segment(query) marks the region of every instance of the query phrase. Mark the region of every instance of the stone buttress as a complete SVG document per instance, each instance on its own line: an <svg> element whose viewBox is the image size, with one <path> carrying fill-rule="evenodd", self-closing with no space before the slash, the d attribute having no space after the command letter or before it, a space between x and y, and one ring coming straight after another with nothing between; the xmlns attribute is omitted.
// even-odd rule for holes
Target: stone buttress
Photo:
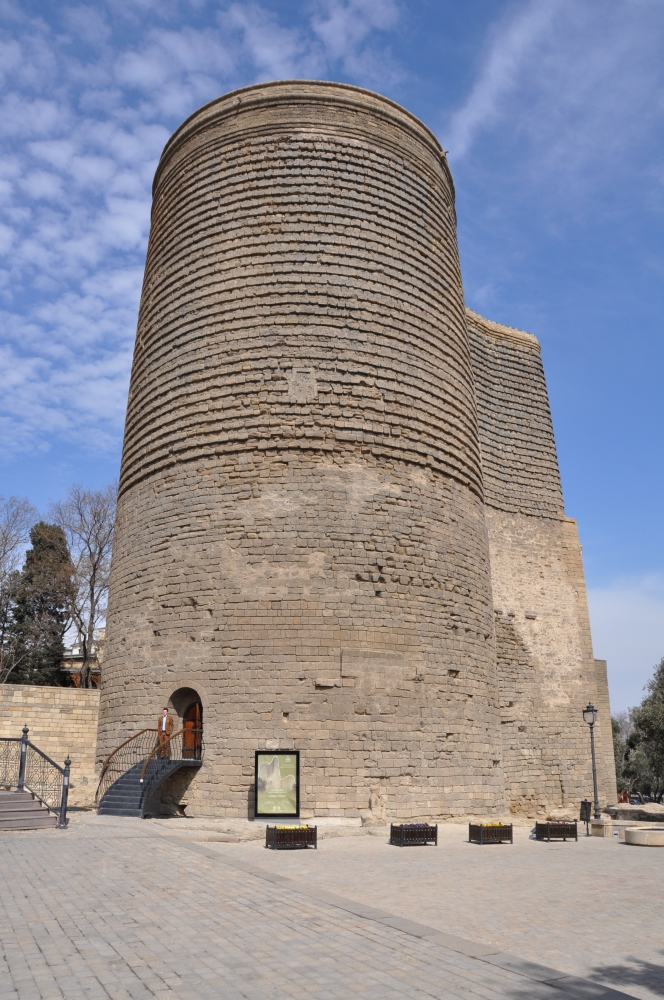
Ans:
<svg viewBox="0 0 664 1000"><path fill-rule="evenodd" d="M503 765L508 803L512 812L535 815L558 805L577 810L580 799L592 796L589 730L582 718L582 708L591 700L600 710L596 727L600 803L614 802L616 786L607 680L593 655L584 576L576 522L565 514L549 404L538 341L530 334L488 321L467 309L467 319L475 379L496 625Z"/></svg>

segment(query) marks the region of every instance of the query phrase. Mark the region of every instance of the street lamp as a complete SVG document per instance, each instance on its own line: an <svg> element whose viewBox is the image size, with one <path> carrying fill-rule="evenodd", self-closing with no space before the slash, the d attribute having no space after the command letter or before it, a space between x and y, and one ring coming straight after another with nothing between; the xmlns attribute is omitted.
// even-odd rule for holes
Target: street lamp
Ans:
<svg viewBox="0 0 664 1000"><path fill-rule="evenodd" d="M583 718L585 723L589 725L590 729L591 743L592 766L594 797L594 817L598 821L601 817L598 798L597 778L594 733L594 726L596 722L598 711L590 702L583 711Z"/></svg>

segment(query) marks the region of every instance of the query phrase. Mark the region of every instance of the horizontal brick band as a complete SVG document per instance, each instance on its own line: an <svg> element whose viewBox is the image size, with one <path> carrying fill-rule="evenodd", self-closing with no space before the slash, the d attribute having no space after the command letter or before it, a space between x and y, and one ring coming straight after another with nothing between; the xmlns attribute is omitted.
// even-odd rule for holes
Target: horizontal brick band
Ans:
<svg viewBox="0 0 664 1000"><path fill-rule="evenodd" d="M324 84L277 84L229 95L202 109L180 128L165 150L155 181L153 218L128 409L121 489L176 464L214 455L285 447L341 453L360 444L376 455L438 469L481 494L481 473L472 382L456 243L452 184L443 152L430 132L416 118L384 99L358 89ZM290 385L299 375L308 378L311 391L297 394Z"/></svg>

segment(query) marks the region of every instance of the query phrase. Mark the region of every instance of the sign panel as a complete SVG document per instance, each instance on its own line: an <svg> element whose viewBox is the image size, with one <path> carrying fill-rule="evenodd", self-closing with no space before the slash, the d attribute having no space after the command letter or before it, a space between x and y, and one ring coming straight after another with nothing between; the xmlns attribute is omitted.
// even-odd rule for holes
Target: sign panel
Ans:
<svg viewBox="0 0 664 1000"><path fill-rule="evenodd" d="M255 751L255 804L254 813L256 817L274 818L279 817L299 817L299 751Z"/></svg>

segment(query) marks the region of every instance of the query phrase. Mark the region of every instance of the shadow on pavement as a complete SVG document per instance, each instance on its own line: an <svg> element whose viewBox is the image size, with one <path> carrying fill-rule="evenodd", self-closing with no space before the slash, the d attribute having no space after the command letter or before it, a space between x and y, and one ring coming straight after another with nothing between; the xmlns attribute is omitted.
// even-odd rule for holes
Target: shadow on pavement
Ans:
<svg viewBox="0 0 664 1000"><path fill-rule="evenodd" d="M630 958L630 965L608 965L596 966L592 973L593 978L598 977L606 984L618 990L624 989L628 992L630 986L645 987L655 995L664 997L664 965L634 958Z"/></svg>

